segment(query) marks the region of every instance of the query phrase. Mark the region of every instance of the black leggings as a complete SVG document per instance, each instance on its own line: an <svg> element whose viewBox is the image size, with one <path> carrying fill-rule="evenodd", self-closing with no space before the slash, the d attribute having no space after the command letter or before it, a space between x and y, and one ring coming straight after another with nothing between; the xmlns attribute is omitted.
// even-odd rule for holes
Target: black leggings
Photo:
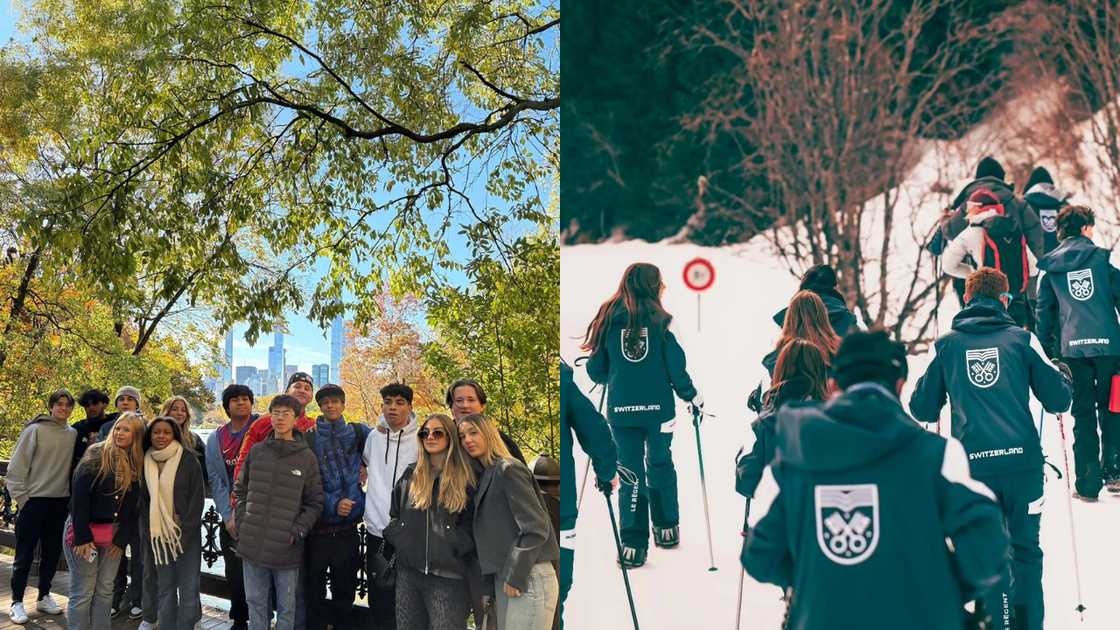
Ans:
<svg viewBox="0 0 1120 630"><path fill-rule="evenodd" d="M61 556L63 540L63 532L68 513L69 498L48 498L36 497L30 499L23 505L19 506L15 528L16 540L15 557L11 582L13 602L22 602L35 552L36 547L41 545L41 551L39 571L39 600L49 594L52 581Z"/></svg>
<svg viewBox="0 0 1120 630"><path fill-rule="evenodd" d="M397 627L401 629L420 630L461 630L466 627L468 608L466 582L461 579L451 579L429 574L425 575L409 567L399 566L397 572L396 592L395 594Z"/></svg>

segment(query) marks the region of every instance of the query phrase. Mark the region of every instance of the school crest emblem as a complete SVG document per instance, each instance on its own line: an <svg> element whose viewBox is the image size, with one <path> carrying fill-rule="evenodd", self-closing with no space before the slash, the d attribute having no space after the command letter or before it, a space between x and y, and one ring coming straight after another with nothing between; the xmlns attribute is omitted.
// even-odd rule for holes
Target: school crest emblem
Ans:
<svg viewBox="0 0 1120 630"><path fill-rule="evenodd" d="M1092 297L1094 293L1094 283L1091 269L1084 269L1082 270L1067 272L1067 280L1069 291L1072 297L1080 301L1085 301Z"/></svg>
<svg viewBox="0 0 1120 630"><path fill-rule="evenodd" d="M1057 210L1042 210L1039 214L1042 229L1046 232L1054 233L1057 229L1056 224Z"/></svg>
<svg viewBox="0 0 1120 630"><path fill-rule="evenodd" d="M1000 373L999 353L998 348L987 348L985 349L966 350L966 370L970 382L977 387L984 388L990 387L998 381Z"/></svg>
<svg viewBox="0 0 1120 630"><path fill-rule="evenodd" d="M879 538L879 501L877 484L859 484L855 485L820 485L815 488L815 507L817 538L822 552L832 561L842 565L853 565L861 563L871 556L877 546Z"/></svg>
<svg viewBox="0 0 1120 630"><path fill-rule="evenodd" d="M637 363L645 359L648 354L649 349L648 328L642 326L636 339L631 338L630 330L625 328L621 332L621 343L622 353L625 359L631 362Z"/></svg>

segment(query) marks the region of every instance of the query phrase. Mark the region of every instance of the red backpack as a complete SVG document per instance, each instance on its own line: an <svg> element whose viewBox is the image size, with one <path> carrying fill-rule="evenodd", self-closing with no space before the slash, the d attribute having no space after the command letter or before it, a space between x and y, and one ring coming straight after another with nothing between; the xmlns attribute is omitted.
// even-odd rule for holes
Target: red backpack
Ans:
<svg viewBox="0 0 1120 630"><path fill-rule="evenodd" d="M978 261L982 266L991 267L999 270L1007 276L1011 293L1017 294L1025 291L1028 285L1030 274L1027 242L1021 228L1015 219L1006 215L1003 204L983 205L981 212L994 208L999 214L984 220L980 225L983 229L982 260Z"/></svg>

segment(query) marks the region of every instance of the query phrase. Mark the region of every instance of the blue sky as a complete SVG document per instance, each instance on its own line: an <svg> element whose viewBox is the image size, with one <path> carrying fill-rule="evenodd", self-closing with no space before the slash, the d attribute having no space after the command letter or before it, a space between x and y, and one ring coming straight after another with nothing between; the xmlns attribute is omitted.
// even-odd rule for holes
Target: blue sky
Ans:
<svg viewBox="0 0 1120 630"><path fill-rule="evenodd" d="M329 329L323 330L301 313L290 315L287 321L289 333L285 338L288 358L287 363L297 365L301 370L310 371L312 365L318 363L329 363ZM253 365L259 368L268 368L268 348L273 342L273 334L263 335L253 347L244 340L245 324L234 327L234 365ZM0 0L0 45L6 45L12 37L19 40L25 37L16 31L17 10L11 0ZM467 242L459 235L457 226L451 226L447 242L455 259L464 260L468 253ZM484 182L480 182L469 191L476 207L484 208L491 204ZM311 272L305 274L306 286L312 288L327 271L328 265L326 259L319 259ZM458 273L449 278L453 283L460 284L467 282L464 275ZM388 217L374 219L387 222ZM346 296L346 301L352 301L353 296Z"/></svg>

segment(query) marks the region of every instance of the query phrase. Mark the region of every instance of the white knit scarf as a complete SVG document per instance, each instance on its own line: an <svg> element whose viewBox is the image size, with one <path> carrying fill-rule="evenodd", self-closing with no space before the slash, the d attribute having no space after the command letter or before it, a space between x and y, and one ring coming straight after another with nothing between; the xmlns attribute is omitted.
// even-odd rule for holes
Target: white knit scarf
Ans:
<svg viewBox="0 0 1120 630"><path fill-rule="evenodd" d="M180 538L181 531L179 525L175 523L174 504L174 484L183 449L179 441L172 441L170 445L161 450L150 449L145 456L144 471L150 499L149 519L150 541L156 564L171 564L183 550ZM157 462L164 464L161 472Z"/></svg>

